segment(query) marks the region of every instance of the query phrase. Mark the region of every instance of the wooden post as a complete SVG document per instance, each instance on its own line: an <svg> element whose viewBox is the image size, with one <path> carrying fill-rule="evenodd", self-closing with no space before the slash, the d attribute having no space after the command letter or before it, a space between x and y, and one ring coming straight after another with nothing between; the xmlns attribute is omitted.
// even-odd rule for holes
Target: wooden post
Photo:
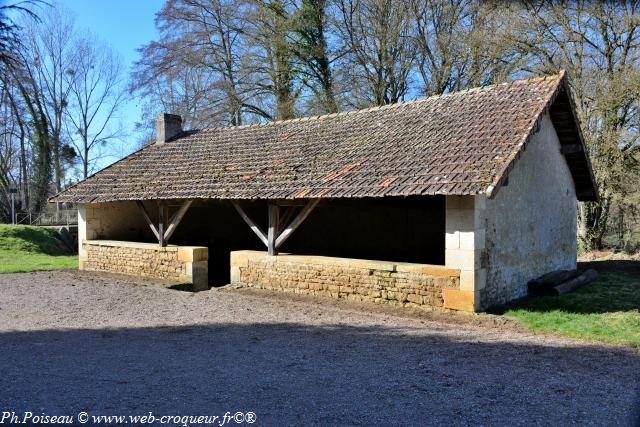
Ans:
<svg viewBox="0 0 640 427"><path fill-rule="evenodd" d="M276 240L278 232L279 212L279 207L274 203L269 203L268 208L268 233L267 237L268 243L268 255L272 256L276 255Z"/></svg>
<svg viewBox="0 0 640 427"><path fill-rule="evenodd" d="M159 245L162 247L166 246L165 235L166 211L166 206L164 202L160 201L158 204L159 212L158 223Z"/></svg>

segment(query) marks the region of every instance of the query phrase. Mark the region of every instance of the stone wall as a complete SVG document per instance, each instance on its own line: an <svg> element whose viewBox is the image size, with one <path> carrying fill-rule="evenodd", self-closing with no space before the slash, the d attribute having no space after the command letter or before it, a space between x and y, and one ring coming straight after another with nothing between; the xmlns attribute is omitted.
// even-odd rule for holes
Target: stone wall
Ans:
<svg viewBox="0 0 640 427"><path fill-rule="evenodd" d="M480 292L480 307L484 308L504 303L527 294L527 282L548 272L561 269L575 269L577 260L577 201L573 180L566 162L560 151L560 143L548 114L543 119L537 133L533 135L509 176L508 185L501 187L496 195L489 200L484 196L476 196L475 211L476 221L484 231L484 249L480 258L486 271L486 285Z"/></svg>
<svg viewBox="0 0 640 427"><path fill-rule="evenodd" d="M236 251L231 253L231 283L266 289L279 290L302 294L316 295L405 306L437 308L448 308L444 303L444 294L449 290L456 290L459 286L459 271L434 265L403 263L314 256L285 255L269 256L265 252L249 251Z"/></svg>
<svg viewBox="0 0 640 427"><path fill-rule="evenodd" d="M101 271L164 279L185 283L192 283L194 290L206 290L208 286L208 249L204 247L195 247L173 246L161 247L157 244L119 241L97 240L85 240L81 245L80 270Z"/></svg>

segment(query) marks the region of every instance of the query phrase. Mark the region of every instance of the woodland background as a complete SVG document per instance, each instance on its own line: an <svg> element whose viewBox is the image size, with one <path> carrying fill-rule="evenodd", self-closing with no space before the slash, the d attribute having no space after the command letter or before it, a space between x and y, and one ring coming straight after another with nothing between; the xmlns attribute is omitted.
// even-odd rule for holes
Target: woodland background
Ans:
<svg viewBox="0 0 640 427"><path fill-rule="evenodd" d="M0 223L10 219L9 188L18 188L18 210L37 212L46 208L47 197L99 168L104 154L117 145L128 144L129 151L151 140L154 116L162 110L183 115L187 129L224 125L237 125L327 113L387 104L566 69L599 186L600 202L581 204L579 214L581 248L585 250L612 248L629 252L640 251L640 0L608 2L572 1L485 2L469 0L167 0L155 19L160 37L140 47L139 61L128 71L109 44L77 26L57 3L29 0L0 5ZM136 135L126 135L115 120L124 101L132 97L145 104Z"/></svg>

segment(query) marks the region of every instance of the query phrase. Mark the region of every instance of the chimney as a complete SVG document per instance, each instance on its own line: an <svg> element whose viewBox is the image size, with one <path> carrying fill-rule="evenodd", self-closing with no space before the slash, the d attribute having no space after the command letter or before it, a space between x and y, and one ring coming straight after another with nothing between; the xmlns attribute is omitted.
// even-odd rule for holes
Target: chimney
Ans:
<svg viewBox="0 0 640 427"><path fill-rule="evenodd" d="M157 116L156 123L156 144L163 144L178 135L182 130L182 117L179 115L165 113L161 113Z"/></svg>

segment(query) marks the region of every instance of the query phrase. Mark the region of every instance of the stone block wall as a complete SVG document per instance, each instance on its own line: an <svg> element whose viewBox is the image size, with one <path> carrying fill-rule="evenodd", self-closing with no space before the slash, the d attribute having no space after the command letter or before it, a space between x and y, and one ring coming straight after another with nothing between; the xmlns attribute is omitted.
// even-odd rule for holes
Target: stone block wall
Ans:
<svg viewBox="0 0 640 427"><path fill-rule="evenodd" d="M231 283L266 289L286 291L296 293L406 306L426 308L445 308L443 293L447 290L455 290L459 288L459 270L449 269L442 266L314 256L285 255L269 256L265 252L249 251L236 251L231 253Z"/></svg>
<svg viewBox="0 0 640 427"><path fill-rule="evenodd" d="M206 290L208 286L208 247L187 247L173 246L161 247L157 244L118 241L98 240L86 240L81 243L80 270L101 271L164 279L185 283L192 283L195 291Z"/></svg>

